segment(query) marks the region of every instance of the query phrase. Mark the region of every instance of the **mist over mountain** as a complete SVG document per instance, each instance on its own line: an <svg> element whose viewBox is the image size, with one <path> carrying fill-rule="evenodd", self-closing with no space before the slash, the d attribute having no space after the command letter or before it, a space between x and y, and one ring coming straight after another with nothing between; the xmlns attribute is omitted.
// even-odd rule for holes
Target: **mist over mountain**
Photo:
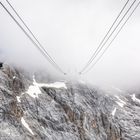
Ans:
<svg viewBox="0 0 140 140"><path fill-rule="evenodd" d="M39 1L29 0L1 0L0 3L0 92L0 140L140 140L140 67L139 63L140 57L140 44L139 40L140 30L140 0L127 0L123 1L113 0L50 0L52 1L44 0Z"/></svg>
<svg viewBox="0 0 140 140"><path fill-rule="evenodd" d="M125 2L126 1L109 0L105 1L101 0L97 1L84 1L86 0L80 1L79 0L73 1L67 1L59 0L61 1L54 0L50 2L48 1L21 1L16 0L11 2L17 11L22 17L31 30L43 45L48 52L60 67L68 74L67 76L71 78L72 77L76 79L79 77L78 72L82 69L97 47L105 34L111 25L118 13L119 13ZM140 72L139 59L139 36L140 32L139 28L140 20L139 16L140 10L138 8L133 15L122 31L113 43L107 52L95 67L89 72L82 76L83 79L98 86L103 85L119 86L121 88L138 87L140 82L139 78ZM1 6L0 27L1 32L0 37L0 58L6 62L19 66L32 72L33 71L44 70L49 71L53 74L59 75L53 67L41 54L7 14ZM4 0L3 2L14 16L18 19L12 10ZM130 1L129 7L132 2Z"/></svg>

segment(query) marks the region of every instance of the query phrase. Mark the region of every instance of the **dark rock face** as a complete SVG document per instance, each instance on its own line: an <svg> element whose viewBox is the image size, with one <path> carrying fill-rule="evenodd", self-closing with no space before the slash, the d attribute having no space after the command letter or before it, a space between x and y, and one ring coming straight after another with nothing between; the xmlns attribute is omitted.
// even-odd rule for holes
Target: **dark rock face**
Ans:
<svg viewBox="0 0 140 140"><path fill-rule="evenodd" d="M1 61L0 64L0 70L3 66L3 63Z"/></svg>
<svg viewBox="0 0 140 140"><path fill-rule="evenodd" d="M96 90L91 86L85 84L81 84L77 82L72 83L68 81L66 84L67 88L61 87L63 88L47 87L44 85L37 87L39 85L34 85L33 90L36 86L42 93L34 97L35 93L32 95L28 94L27 90L34 84L22 75L18 71L7 66L0 72L0 139L3 140L140 140L140 102L135 103L130 96L118 95L119 96L111 95L107 94L100 90Z"/></svg>

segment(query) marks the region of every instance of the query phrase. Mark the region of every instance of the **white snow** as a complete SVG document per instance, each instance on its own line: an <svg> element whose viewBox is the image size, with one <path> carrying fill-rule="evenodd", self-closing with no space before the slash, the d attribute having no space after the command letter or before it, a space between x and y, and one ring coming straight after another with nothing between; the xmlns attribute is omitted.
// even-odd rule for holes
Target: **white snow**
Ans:
<svg viewBox="0 0 140 140"><path fill-rule="evenodd" d="M136 102L140 103L140 99L136 98L135 94L132 95L132 100Z"/></svg>
<svg viewBox="0 0 140 140"><path fill-rule="evenodd" d="M17 78L15 77L17 76L13 76L13 79Z"/></svg>
<svg viewBox="0 0 140 140"><path fill-rule="evenodd" d="M116 102L120 107L124 107L124 104L120 102L116 101Z"/></svg>
<svg viewBox="0 0 140 140"><path fill-rule="evenodd" d="M31 85L28 90L28 91L25 92L30 95L30 96L34 98L38 98L38 95L42 93L39 87L35 85Z"/></svg>
<svg viewBox="0 0 140 140"><path fill-rule="evenodd" d="M127 103L122 100L117 96L115 96L118 100L124 104L125 104Z"/></svg>
<svg viewBox="0 0 140 140"><path fill-rule="evenodd" d="M64 82L54 82L56 83L51 83L47 84L43 83L38 83L36 84L40 87L44 87L55 88L59 89L60 88L68 89L67 88Z"/></svg>
<svg viewBox="0 0 140 140"><path fill-rule="evenodd" d="M32 84L26 92L28 94L32 97L34 98L38 98L38 95L42 93L40 89L41 87L56 88L62 88L67 89L66 84L64 82L60 82L50 83L49 84L45 83L37 83L35 79L35 77L33 74L33 86Z"/></svg>
<svg viewBox="0 0 140 140"><path fill-rule="evenodd" d="M57 88L62 88L67 89L66 84L64 82L60 82L48 83L49 84L45 83L37 83L35 79L35 76L33 76L33 84L39 87L44 87Z"/></svg>
<svg viewBox="0 0 140 140"><path fill-rule="evenodd" d="M123 106L127 103L122 100L117 96L114 96L120 101L116 101L116 103L121 107L125 107Z"/></svg>
<svg viewBox="0 0 140 140"><path fill-rule="evenodd" d="M35 79L35 75L33 75L33 84L36 84L37 83Z"/></svg>
<svg viewBox="0 0 140 140"><path fill-rule="evenodd" d="M21 102L20 97L18 96L16 96L18 102Z"/></svg>
<svg viewBox="0 0 140 140"><path fill-rule="evenodd" d="M111 112L112 116L114 116L116 112L116 107L112 112L112 114Z"/></svg>
<svg viewBox="0 0 140 140"><path fill-rule="evenodd" d="M22 116L21 121L22 123L27 130L33 135L34 135L33 131L31 130L29 126L26 122Z"/></svg>

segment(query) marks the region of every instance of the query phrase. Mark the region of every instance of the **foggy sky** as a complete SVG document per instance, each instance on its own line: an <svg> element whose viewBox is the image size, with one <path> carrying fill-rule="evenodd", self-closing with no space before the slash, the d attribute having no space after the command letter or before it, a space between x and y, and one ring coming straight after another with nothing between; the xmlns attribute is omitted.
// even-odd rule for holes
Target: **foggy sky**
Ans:
<svg viewBox="0 0 140 140"><path fill-rule="evenodd" d="M127 0L50 0L19 0L9 0L23 18L27 24L40 41L45 47L49 53L65 72L69 74L68 77L72 77L84 79L96 85L105 84L119 86L139 86L140 80L140 43L139 39L140 33L140 6L136 11L125 27L111 46L104 56L94 68L88 73L80 77L78 73L83 67L91 56L105 34L109 28L126 1ZM9 63L13 63L19 66L35 71L38 69L48 69L54 73L56 72L50 64L49 64L28 39L7 14L0 6L0 58ZM12 12L4 0L1 1L8 7L8 9Z"/></svg>

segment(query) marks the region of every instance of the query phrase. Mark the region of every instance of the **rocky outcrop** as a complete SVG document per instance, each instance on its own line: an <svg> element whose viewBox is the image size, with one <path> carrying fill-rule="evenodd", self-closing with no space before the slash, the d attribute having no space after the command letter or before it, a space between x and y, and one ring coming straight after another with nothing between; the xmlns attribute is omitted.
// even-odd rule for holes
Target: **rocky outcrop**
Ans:
<svg viewBox="0 0 140 140"><path fill-rule="evenodd" d="M40 84L35 83L35 81L30 80L17 70L6 65L0 72L0 139L3 140L70 140L140 140L140 109L139 102L136 103L129 95L113 95L108 94L101 90L93 88L92 86L76 82L65 82L66 86L59 87L50 85Z"/></svg>

